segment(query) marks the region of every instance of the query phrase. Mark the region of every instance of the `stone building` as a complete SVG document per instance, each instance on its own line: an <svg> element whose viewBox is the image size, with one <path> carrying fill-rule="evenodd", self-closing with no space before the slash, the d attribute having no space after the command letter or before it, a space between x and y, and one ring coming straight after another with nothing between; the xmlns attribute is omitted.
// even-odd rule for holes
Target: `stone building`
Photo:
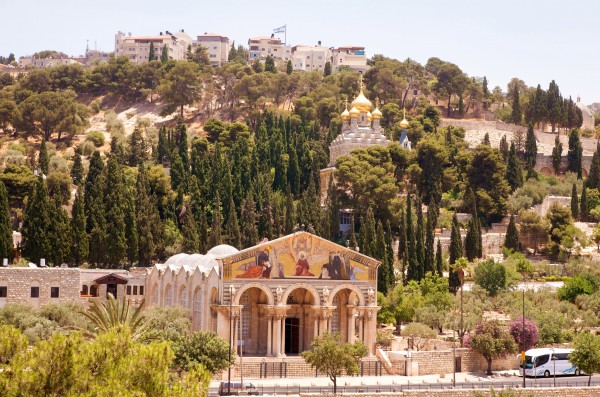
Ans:
<svg viewBox="0 0 600 397"><path fill-rule="evenodd" d="M378 261L306 232L298 232L293 234L240 251L230 246L222 245L213 248L205 255L176 255L161 265L155 265L148 273L146 283L149 293L148 306L163 306L179 305L191 309L194 330L213 330L225 339L243 343L245 355L276 357L299 353L308 349L315 337L326 332L340 332L344 341L353 342L360 339L368 346L370 354L374 353L376 325L376 281Z"/></svg>
<svg viewBox="0 0 600 397"><path fill-rule="evenodd" d="M378 261L306 232L298 232L272 241L264 241L253 247L240 251L228 245L218 245L204 254L178 254L150 268L133 268L128 271L95 269L33 267L26 268L0 267L0 306L9 303L28 303L37 308L48 303L69 302L85 304L90 298L106 299L109 293L118 298L124 297L139 305L145 297L145 306L180 306L190 310L193 330L215 331L227 341L231 337L234 344L243 343L245 355L264 357L281 357L289 354L294 355L308 349L315 337L326 332L340 332L344 341L352 342L359 340L367 345L370 355L374 353L377 305L376 294Z"/></svg>
<svg viewBox="0 0 600 397"><path fill-rule="evenodd" d="M169 59L182 60L186 57L188 46L192 44L192 38L183 29L174 33L168 31L164 33L160 31L159 35L149 36L133 36L129 33L127 36L122 32L119 31L115 36L115 49L114 54L115 58L122 56L127 57L130 62L137 64L148 62L151 44L153 45L154 59L160 59L164 47L166 47Z"/></svg>

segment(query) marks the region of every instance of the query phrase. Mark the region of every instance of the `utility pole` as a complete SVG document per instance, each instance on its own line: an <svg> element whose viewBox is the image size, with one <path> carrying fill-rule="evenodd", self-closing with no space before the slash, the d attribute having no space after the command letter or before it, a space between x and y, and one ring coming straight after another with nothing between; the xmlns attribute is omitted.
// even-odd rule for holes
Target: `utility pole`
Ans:
<svg viewBox="0 0 600 397"><path fill-rule="evenodd" d="M464 347L464 343L463 341L464 337L463 332L464 328L463 315L464 311L463 310L463 293L464 275L464 271L461 266L458 272L458 276L460 284L460 330L459 334L460 340L460 348Z"/></svg>
<svg viewBox="0 0 600 397"><path fill-rule="evenodd" d="M231 353L233 341L233 337L232 318L233 320L232 311L232 306L233 294L235 290L232 284L229 287L230 296L229 297L229 350L228 354L229 358L228 377L228 395L231 395Z"/></svg>
<svg viewBox="0 0 600 397"><path fill-rule="evenodd" d="M526 362L524 352L525 354L525 288L523 288L522 295L522 311L523 309L522 318L522 338L521 336L522 342L521 351L523 370L523 388L526 388L525 372L526 370Z"/></svg>

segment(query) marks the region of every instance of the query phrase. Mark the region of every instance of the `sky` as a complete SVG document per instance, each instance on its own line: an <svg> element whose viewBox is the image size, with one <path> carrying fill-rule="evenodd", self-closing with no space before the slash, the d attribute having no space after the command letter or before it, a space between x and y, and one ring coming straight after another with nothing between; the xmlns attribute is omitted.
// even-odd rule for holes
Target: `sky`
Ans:
<svg viewBox="0 0 600 397"><path fill-rule="evenodd" d="M524 80L527 85L547 87L551 80L555 80L564 96L580 97L583 103L600 102L600 79L597 75L600 53L597 40L600 36L600 25L597 21L600 9L600 0L582 0L569 2L554 0L410 0L362 0L277 0L160 1L156 0L0 0L0 13L4 16L0 25L0 55L7 56L12 52L18 57L49 49L75 55L84 54L88 41L91 49L114 51L114 35L119 31L136 35L156 34L161 31L176 31L183 29L193 37L206 32L222 34L246 46L249 36L269 36L275 28L286 24L288 44L316 44L319 40L326 46L360 45L366 47L367 57L380 54L401 60L409 58L425 64L428 58L435 57L457 64L468 76L487 77L490 88L500 86L504 92L507 84L514 76Z"/></svg>

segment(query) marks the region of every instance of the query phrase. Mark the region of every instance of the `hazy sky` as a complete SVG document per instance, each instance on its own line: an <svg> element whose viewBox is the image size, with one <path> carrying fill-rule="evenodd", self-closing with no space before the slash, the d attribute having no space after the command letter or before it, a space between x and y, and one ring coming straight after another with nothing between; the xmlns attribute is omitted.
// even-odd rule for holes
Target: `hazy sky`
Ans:
<svg viewBox="0 0 600 397"><path fill-rule="evenodd" d="M551 79L555 80L564 96L580 97L583 103L600 102L600 80L598 76L600 25L597 20L600 13L600 0L584 0L568 2L555 0L410 0L357 1L353 0L255 0L171 1L143 0L0 0L0 12L3 16L0 25L0 54L6 56L12 51L18 57L51 48L72 55L83 54L88 40L91 48L114 51L114 34L119 30L137 35L155 34L161 31L183 29L192 36L206 32L219 33L246 45L249 36L270 35L273 29L285 24L288 28L287 41L292 44L316 44L319 39L326 46L365 45L368 57L378 53L402 60L408 57L424 64L430 56L455 63L470 76L487 76L491 88L498 85L504 90L512 77L519 77L532 87L540 83L546 90Z"/></svg>

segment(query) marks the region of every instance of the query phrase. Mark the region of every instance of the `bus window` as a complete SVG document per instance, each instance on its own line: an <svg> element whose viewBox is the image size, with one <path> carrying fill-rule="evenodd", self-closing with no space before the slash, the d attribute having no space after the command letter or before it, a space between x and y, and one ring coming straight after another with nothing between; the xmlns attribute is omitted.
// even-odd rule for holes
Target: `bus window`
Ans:
<svg viewBox="0 0 600 397"><path fill-rule="evenodd" d="M535 366L537 367L541 366L545 364L549 361L550 357L550 355L546 354L547 355L542 355L537 357L535 361Z"/></svg>

